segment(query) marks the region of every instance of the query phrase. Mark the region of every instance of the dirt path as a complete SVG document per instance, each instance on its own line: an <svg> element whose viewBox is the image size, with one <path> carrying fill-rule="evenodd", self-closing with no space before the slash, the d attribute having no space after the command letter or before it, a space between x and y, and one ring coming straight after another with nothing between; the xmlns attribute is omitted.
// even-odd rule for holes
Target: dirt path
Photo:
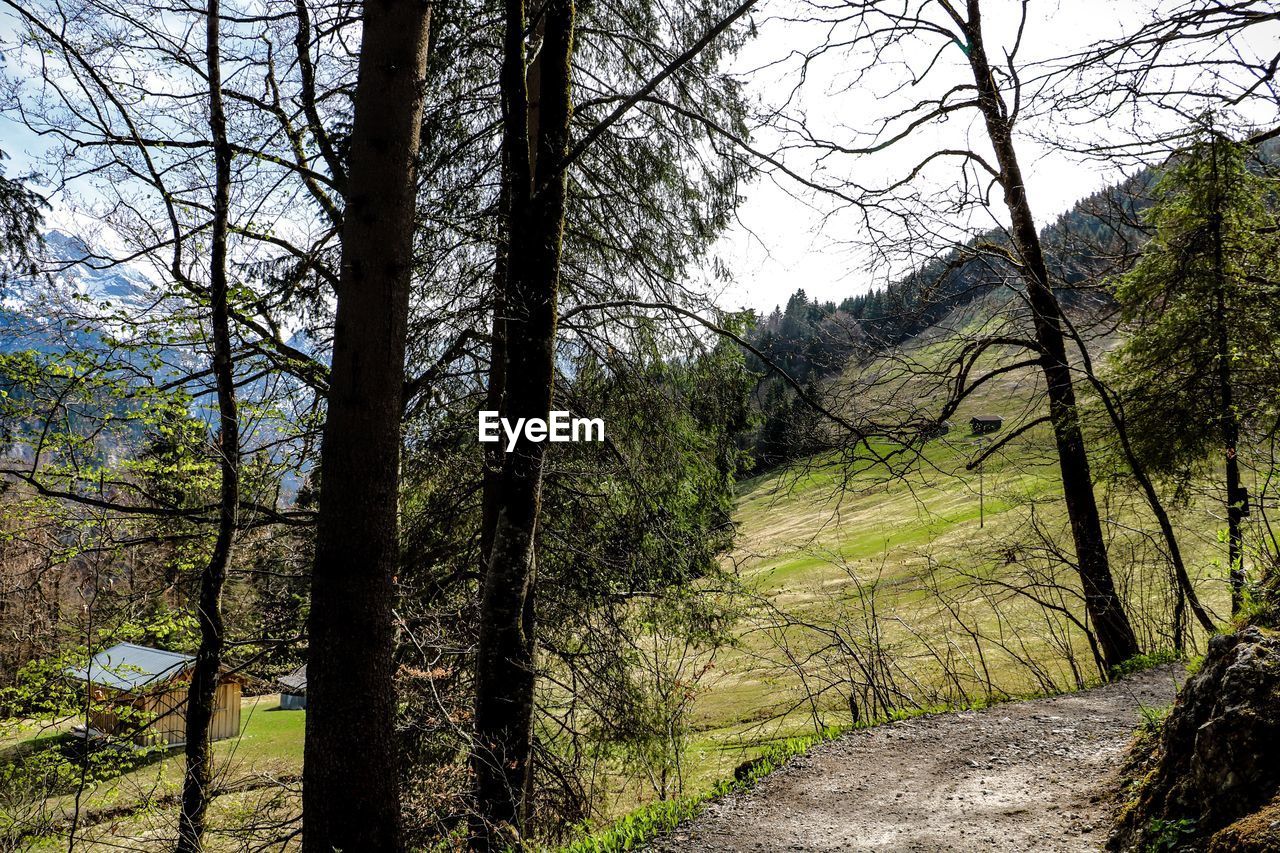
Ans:
<svg viewBox="0 0 1280 853"><path fill-rule="evenodd" d="M754 790L712 804L702 816L653 845L659 851L942 851L1097 851L1105 840L1111 822L1106 787L1140 718L1139 706L1164 706L1173 700L1180 671L1163 666L1110 685L1066 696L1000 705L984 711L937 715L855 732L803 755L761 781Z"/></svg>

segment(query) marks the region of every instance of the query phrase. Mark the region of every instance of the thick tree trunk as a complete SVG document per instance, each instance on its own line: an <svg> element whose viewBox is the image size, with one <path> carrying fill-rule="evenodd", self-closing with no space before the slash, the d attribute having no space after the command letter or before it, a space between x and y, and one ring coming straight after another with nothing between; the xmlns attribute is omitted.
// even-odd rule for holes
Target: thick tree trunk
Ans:
<svg viewBox="0 0 1280 853"><path fill-rule="evenodd" d="M228 143L220 75L219 0L209 0L207 11L206 47L211 129L214 145L215 173L210 255L211 336L213 352L213 369L219 412L220 499L218 528L212 554L202 574L197 614L200 639L188 694L186 716L185 770L177 852L192 853L201 850L212 781L210 732L225 643L221 599L237 525L240 459L237 403L234 383L228 307L227 250L232 152Z"/></svg>
<svg viewBox="0 0 1280 853"><path fill-rule="evenodd" d="M547 418L552 404L558 287L565 203L563 160L566 154L570 113L570 68L574 15L572 0L550 0L544 10L545 28L540 54L539 111L533 158L529 158L529 101L523 39L526 15L522 0L508 0L502 81L504 105L504 156L510 175L506 272L505 371L503 413L508 418ZM535 550L545 444L522 440L504 459L493 496L493 528L488 565L482 588L479 647L476 663L475 742L471 760L475 781L476 808L471 827L471 848L478 850L504 849L520 835L527 817L535 678L534 612Z"/></svg>
<svg viewBox="0 0 1280 853"><path fill-rule="evenodd" d="M342 257L327 416L321 455L319 512L309 620L308 688L303 797L303 849L309 851L395 851L401 846L393 671L393 584L398 562L398 488L404 365L412 260L417 161L429 27L429 5L421 0L367 0L362 11L363 34L346 182Z"/></svg>
<svg viewBox="0 0 1280 853"><path fill-rule="evenodd" d="M968 0L967 50L978 93L978 102L999 167L999 177L1011 222L1011 235L1022 264L1021 272L1031 309L1046 385L1067 510L1070 520L1085 603L1107 668L1114 666L1140 652L1137 640L1116 591L1109 564L1080 423L1063 330L1061 308L1053 290L1012 139L1012 119L991 72L982 39L980 0Z"/></svg>

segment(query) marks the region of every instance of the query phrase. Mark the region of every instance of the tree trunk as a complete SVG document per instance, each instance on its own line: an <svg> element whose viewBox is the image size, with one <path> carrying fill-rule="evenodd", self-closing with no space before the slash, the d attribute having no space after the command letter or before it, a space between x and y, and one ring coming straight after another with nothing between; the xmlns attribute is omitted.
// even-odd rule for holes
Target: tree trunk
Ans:
<svg viewBox="0 0 1280 853"><path fill-rule="evenodd" d="M238 418L229 323L227 256L232 151L228 143L220 75L219 0L209 0L206 17L206 49L212 138L214 142L215 175L210 254L210 290L213 369L219 413L220 500L218 529L212 554L202 573L197 614L200 640L187 698L186 721L185 770L177 852L192 853L201 850L212 781L210 732L225 643L221 599L237 525L240 458Z"/></svg>
<svg viewBox="0 0 1280 853"><path fill-rule="evenodd" d="M1083 437L1063 332L1061 307L1053 290L1012 138L1013 120L992 75L983 43L979 0L968 0L967 50L978 93L978 102L999 168L999 179L1010 216L1012 239L1022 263L1021 274L1027 289L1046 385L1067 510L1070 520L1086 608L1099 642L1105 666L1112 667L1139 653L1139 645L1115 588L1109 564Z"/></svg>
<svg viewBox="0 0 1280 853"><path fill-rule="evenodd" d="M503 187L500 192L498 233L495 243L495 263L489 370L487 374L486 409L505 415L506 348L507 276L509 197L510 171L504 163L502 167ZM480 572L482 576L487 570L497 518L504 450L501 441L485 445L482 484L480 551Z"/></svg>
<svg viewBox="0 0 1280 853"><path fill-rule="evenodd" d="M502 78L504 110L504 159L510 173L506 272L505 371L503 413L508 418L547 418L552 404L558 286L565 205L564 169L570 113L570 69L574 16L573 0L550 0L544 10L545 33L540 53L539 117L531 166L528 80L524 56L525 9L522 0L507 0ZM479 649L476 662L475 739L471 760L475 781L476 808L471 824L472 850L503 850L518 839L527 819L534 694L535 539L539 515L545 443L522 440L504 458L494 493L493 533L481 597Z"/></svg>
<svg viewBox="0 0 1280 853"><path fill-rule="evenodd" d="M1134 451L1129 438L1128 425L1104 383L1097 377L1087 352L1084 356L1089 377L1103 404L1114 428L1127 464L1142 489L1149 506L1159 525L1168 550L1177 592L1175 611L1175 649L1182 651L1181 628L1185 623L1185 608L1189 606L1200 625L1210 636L1217 628L1200 601L1189 576L1176 534L1169 516L1161 501L1153 481Z"/></svg>
<svg viewBox="0 0 1280 853"><path fill-rule="evenodd" d="M428 4L419 0L368 0L362 9L363 34L346 179L342 253L327 417L321 453L319 513L309 621L308 688L303 797L303 849L307 851L395 851L401 844L393 669L393 592L398 560L398 488L405 350L413 249L416 172L430 16Z"/></svg>
<svg viewBox="0 0 1280 853"><path fill-rule="evenodd" d="M1240 428L1234 405L1233 384L1228 326L1227 275L1222 229L1224 204L1219 167L1219 139L1215 134L1210 143L1212 193L1210 219L1211 238L1213 242L1215 299L1214 314L1216 345L1219 416L1225 461L1225 498L1228 526L1228 561L1232 614L1237 614L1243 603L1244 581L1242 535L1242 524L1245 498L1241 489L1239 464L1237 452Z"/></svg>

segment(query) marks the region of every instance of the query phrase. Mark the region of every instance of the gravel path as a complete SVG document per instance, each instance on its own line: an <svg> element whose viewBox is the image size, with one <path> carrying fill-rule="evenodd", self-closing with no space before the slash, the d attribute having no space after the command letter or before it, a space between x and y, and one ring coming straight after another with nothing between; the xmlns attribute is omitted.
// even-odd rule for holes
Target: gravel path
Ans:
<svg viewBox="0 0 1280 853"><path fill-rule="evenodd" d="M1051 698L1005 704L983 711L935 715L854 732L797 758L750 790L713 803L704 814L654 844L657 851L930 851L1097 851L1106 839L1111 817L1106 788L1140 719L1139 708L1171 703L1181 677L1178 669L1163 666L1093 690Z"/></svg>

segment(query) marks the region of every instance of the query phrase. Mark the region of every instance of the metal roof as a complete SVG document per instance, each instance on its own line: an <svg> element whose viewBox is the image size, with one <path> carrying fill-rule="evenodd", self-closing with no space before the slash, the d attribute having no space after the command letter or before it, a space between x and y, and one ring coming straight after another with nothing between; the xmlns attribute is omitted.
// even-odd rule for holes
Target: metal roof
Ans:
<svg viewBox="0 0 1280 853"><path fill-rule="evenodd" d="M1002 422L1003 419L1001 415L975 415L970 419L974 421L985 422Z"/></svg>
<svg viewBox="0 0 1280 853"><path fill-rule="evenodd" d="M65 673L80 680L122 691L133 692L168 680L188 670L196 662L193 656L127 643L121 643L95 654L86 668L68 668Z"/></svg>
<svg viewBox="0 0 1280 853"><path fill-rule="evenodd" d="M285 690L281 691L293 695L305 695L307 684L307 668L305 663L292 672L279 678L276 682Z"/></svg>

